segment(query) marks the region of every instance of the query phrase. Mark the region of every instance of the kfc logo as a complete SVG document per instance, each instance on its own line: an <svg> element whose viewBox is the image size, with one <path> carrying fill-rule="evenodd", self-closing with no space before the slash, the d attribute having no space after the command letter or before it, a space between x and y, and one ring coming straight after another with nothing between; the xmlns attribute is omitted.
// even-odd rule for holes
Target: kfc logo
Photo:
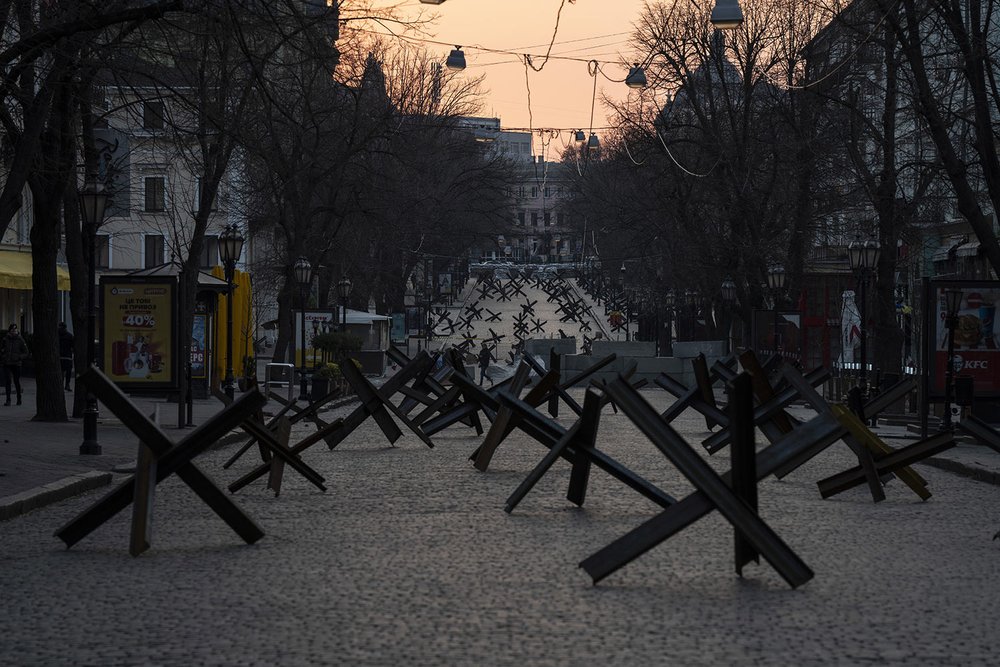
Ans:
<svg viewBox="0 0 1000 667"><path fill-rule="evenodd" d="M955 372L959 372L963 370L989 370L989 361L984 359L974 359L967 361L964 360L961 355L956 354L953 358L953 369Z"/></svg>

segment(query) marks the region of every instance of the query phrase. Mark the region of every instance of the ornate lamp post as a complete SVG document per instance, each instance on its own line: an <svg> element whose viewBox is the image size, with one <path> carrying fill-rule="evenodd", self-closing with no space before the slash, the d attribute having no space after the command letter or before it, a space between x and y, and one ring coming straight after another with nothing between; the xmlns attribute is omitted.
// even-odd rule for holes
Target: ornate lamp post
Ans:
<svg viewBox="0 0 1000 667"><path fill-rule="evenodd" d="M302 314L301 345L301 352L302 358L300 371L301 375L299 400L308 401L308 386L306 374L305 343L307 293L312 281L312 268L310 262L304 256L300 256L296 261L293 269L295 278L300 290Z"/></svg>
<svg viewBox="0 0 1000 667"><path fill-rule="evenodd" d="M666 324L665 326L667 333L666 345L664 350L665 356L672 356L672 342L673 316L676 299L674 290L670 289L665 294L663 303L665 308L666 316Z"/></svg>
<svg viewBox="0 0 1000 667"><path fill-rule="evenodd" d="M733 280L728 275L721 285L721 293L727 316L730 318L726 330L726 353L728 355L732 351L731 346L732 319L731 315L733 305L736 300L736 286Z"/></svg>
<svg viewBox="0 0 1000 667"><path fill-rule="evenodd" d="M87 365L96 365L96 273L97 251L96 242L98 229L103 222L109 195L105 192L104 187L95 177L89 177L83 190L79 192L78 197L83 229L89 245L88 280L87 343ZM80 455L101 455L102 449L97 438L97 426L98 408L97 399L88 388L86 398L86 406L83 414L84 438L79 450Z"/></svg>
<svg viewBox="0 0 1000 667"><path fill-rule="evenodd" d="M948 334L948 340L945 382L945 396L944 411L941 426L942 430L952 430L951 406L954 390L954 335L958 319L958 314L962 297L962 290L957 288L950 288L945 291L946 323Z"/></svg>
<svg viewBox="0 0 1000 667"><path fill-rule="evenodd" d="M348 301L352 288L352 281L345 275L337 284L337 290L340 300L342 308L342 318L341 331L346 332L347 330L347 313L346 315Z"/></svg>
<svg viewBox="0 0 1000 667"><path fill-rule="evenodd" d="M877 266L880 255L880 243L874 239L869 239L863 242L858 235L848 248L848 255L852 271L856 274L859 288L860 334L860 360L861 364L860 381L862 392L866 395L868 389L867 374L866 341L867 337L866 324L867 319L866 292L867 285L871 275Z"/></svg>
<svg viewBox="0 0 1000 667"><path fill-rule="evenodd" d="M786 282L786 274L783 265L779 264L773 264L768 268L767 279L767 284L773 295L773 336L775 352L779 350L779 319L778 310L780 298Z"/></svg>
<svg viewBox="0 0 1000 667"><path fill-rule="evenodd" d="M629 338L629 306L625 288L625 278L626 270L625 263L623 262L619 271L619 284L621 292L621 300L622 304L618 310L624 310L625 318L625 331L624 338L627 342Z"/></svg>
<svg viewBox="0 0 1000 667"><path fill-rule="evenodd" d="M235 394L232 352L233 344L233 282L236 263L240 258L245 239L240 232L238 227L235 223L227 226L218 239L220 258L223 264L225 277L228 289L226 302L227 314L227 333L225 391L228 397L233 398Z"/></svg>

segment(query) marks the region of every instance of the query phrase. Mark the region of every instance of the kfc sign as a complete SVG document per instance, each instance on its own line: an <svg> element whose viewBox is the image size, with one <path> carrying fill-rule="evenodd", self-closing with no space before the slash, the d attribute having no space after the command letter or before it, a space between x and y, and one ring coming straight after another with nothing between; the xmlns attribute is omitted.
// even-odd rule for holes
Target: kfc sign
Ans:
<svg viewBox="0 0 1000 667"><path fill-rule="evenodd" d="M926 339L929 376L927 390L930 397L944 397L945 379L949 361L949 343L953 349L951 361L953 373L972 378L976 397L994 397L1000 395L1000 328L996 324L996 309L1000 301L1000 281L928 281L925 299L929 306L926 322L929 330ZM952 321L946 311L946 290L958 289L962 294Z"/></svg>
<svg viewBox="0 0 1000 667"><path fill-rule="evenodd" d="M985 359L965 359L960 355L956 354L953 359L953 368L955 372L960 372L964 370L973 370L977 369L982 370L987 370L989 367L989 360Z"/></svg>

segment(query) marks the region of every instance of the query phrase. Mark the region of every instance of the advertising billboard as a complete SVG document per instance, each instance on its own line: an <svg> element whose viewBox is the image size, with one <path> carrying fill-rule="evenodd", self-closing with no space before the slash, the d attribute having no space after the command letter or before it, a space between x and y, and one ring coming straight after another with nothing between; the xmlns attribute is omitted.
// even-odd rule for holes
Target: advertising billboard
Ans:
<svg viewBox="0 0 1000 667"><path fill-rule="evenodd" d="M193 317L190 351L191 377L195 379L203 379L207 377L207 325L208 315L205 313L195 313Z"/></svg>
<svg viewBox="0 0 1000 667"><path fill-rule="evenodd" d="M925 340L925 356L928 373L928 397L941 398L945 395L945 381L947 365L948 333L945 293L947 289L960 289L961 295L954 336L954 375L972 377L975 397L1000 397L1000 329L995 325L996 308L1000 300L1000 281L927 281L925 292L926 311L929 318Z"/></svg>
<svg viewBox="0 0 1000 667"><path fill-rule="evenodd" d="M101 325L100 342L102 371L124 391L168 390L177 388L176 359L176 284L174 278L152 277L102 276L100 281L101 305L100 321Z"/></svg>

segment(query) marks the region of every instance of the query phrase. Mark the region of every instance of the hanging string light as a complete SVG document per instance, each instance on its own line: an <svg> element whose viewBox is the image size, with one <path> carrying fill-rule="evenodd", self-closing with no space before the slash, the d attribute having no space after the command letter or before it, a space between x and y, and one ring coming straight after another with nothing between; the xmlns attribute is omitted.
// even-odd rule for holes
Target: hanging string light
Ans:
<svg viewBox="0 0 1000 667"><path fill-rule="evenodd" d="M643 68L639 63L635 63L633 67L631 67L628 75L625 80L626 85L630 88L635 89L641 89L647 87L647 80Z"/></svg>

